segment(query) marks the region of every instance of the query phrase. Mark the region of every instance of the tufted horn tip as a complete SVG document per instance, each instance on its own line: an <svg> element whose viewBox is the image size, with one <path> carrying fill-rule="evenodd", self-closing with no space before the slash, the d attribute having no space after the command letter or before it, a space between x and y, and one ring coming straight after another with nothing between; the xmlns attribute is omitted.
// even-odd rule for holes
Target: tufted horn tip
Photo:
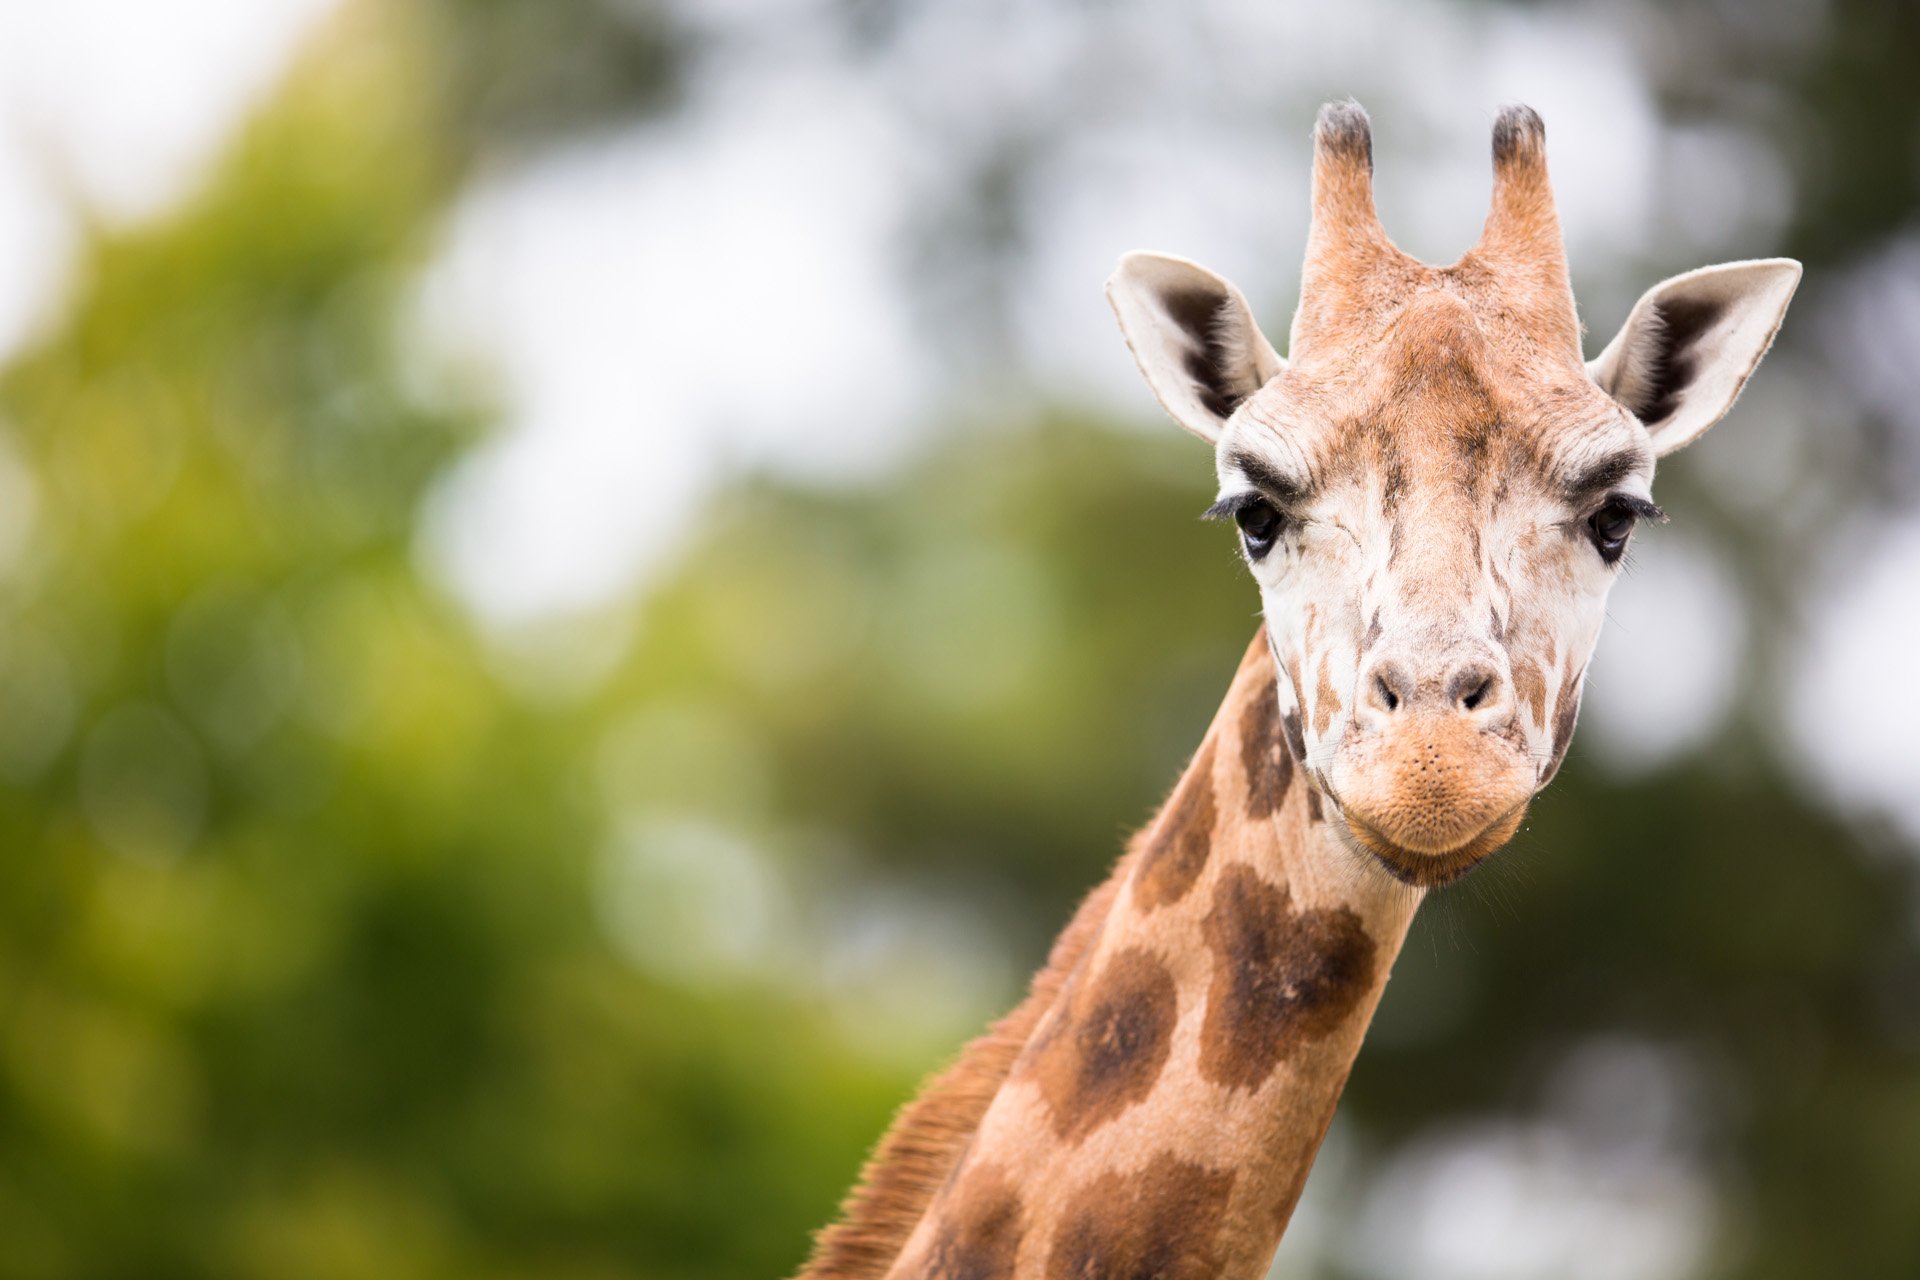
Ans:
<svg viewBox="0 0 1920 1280"><path fill-rule="evenodd" d="M1530 255L1559 255L1560 238L1548 173L1545 128L1538 114L1527 106L1515 104L1500 109L1492 129L1493 183L1492 205L1482 239L1483 247L1508 249Z"/></svg>
<svg viewBox="0 0 1920 1280"><path fill-rule="evenodd" d="M1568 278L1564 244L1550 181L1545 128L1540 116L1528 106L1513 103L1499 110L1492 128L1493 190L1490 210L1475 254L1497 263L1511 280L1527 282L1540 309L1536 314L1537 333L1554 335L1576 359L1579 353L1579 329Z"/></svg>
<svg viewBox="0 0 1920 1280"><path fill-rule="evenodd" d="M1301 305L1293 329L1295 342L1311 344L1313 333L1347 308L1346 299L1356 293L1372 273L1400 257L1381 227L1373 199L1373 155L1371 127L1366 111L1350 99L1328 103L1319 110L1314 132L1312 215L1302 279Z"/></svg>
<svg viewBox="0 0 1920 1280"><path fill-rule="evenodd" d="M1369 120L1364 109L1351 100L1323 105L1316 120L1314 158L1314 237L1323 242L1370 242L1376 238L1377 224L1372 195L1372 140Z"/></svg>
<svg viewBox="0 0 1920 1280"><path fill-rule="evenodd" d="M1353 99L1340 102L1330 102L1323 105L1318 114L1315 130L1316 149L1332 158L1360 162L1370 176L1373 164L1370 120L1365 110Z"/></svg>
<svg viewBox="0 0 1920 1280"><path fill-rule="evenodd" d="M1545 126L1537 112L1523 104L1511 104L1502 108L1496 118L1492 134L1492 155L1497 170L1517 163L1533 163L1545 158Z"/></svg>

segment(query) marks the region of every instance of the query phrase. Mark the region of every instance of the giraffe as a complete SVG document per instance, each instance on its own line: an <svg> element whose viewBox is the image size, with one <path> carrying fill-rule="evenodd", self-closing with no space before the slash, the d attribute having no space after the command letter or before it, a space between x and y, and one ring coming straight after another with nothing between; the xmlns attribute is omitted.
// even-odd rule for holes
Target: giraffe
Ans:
<svg viewBox="0 0 1920 1280"><path fill-rule="evenodd" d="M1602 353L1585 363L1537 114L1505 107L1492 128L1494 198L1479 244L1449 267L1423 265L1392 245L1374 213L1370 121L1351 101L1323 107L1315 127L1312 224L1287 359L1276 353L1235 286L1187 259L1139 252L1124 256L1107 293L1143 377L1174 421L1213 447L1220 496L1206 514L1233 522L1265 616L1213 722L1164 806L1072 917L1026 997L898 1115L836 1223L822 1232L802 1280L1260 1276L1271 1263L1412 918L1426 893L1460 878L1510 839L1566 754L1609 589L1638 521L1664 519L1650 492L1655 460L1693 441L1727 411L1779 330L1800 266L1779 258L1700 268L1649 289Z"/></svg>

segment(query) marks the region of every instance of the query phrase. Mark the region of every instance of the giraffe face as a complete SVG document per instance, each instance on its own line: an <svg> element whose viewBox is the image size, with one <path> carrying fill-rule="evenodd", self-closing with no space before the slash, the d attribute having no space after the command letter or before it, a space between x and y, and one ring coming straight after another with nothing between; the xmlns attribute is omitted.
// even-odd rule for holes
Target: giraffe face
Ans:
<svg viewBox="0 0 1920 1280"><path fill-rule="evenodd" d="M1531 110L1509 107L1494 128L1495 203L1479 245L1448 268L1417 263L1392 245L1372 212L1370 135L1364 113L1350 103L1323 109L1317 132L1313 223L1288 361L1276 354L1235 287L1190 261L1159 255L1129 254L1107 291L1146 380L1175 419L1215 447L1220 498L1208 514L1233 520L1259 591L1280 678L1278 710L1295 760L1336 813L1351 843L1405 882L1429 888L1456 879L1509 839L1566 754L1608 593L1637 522L1661 516L1650 491L1656 459L1694 440L1729 408L1776 332L1801 271L1788 259L1733 264L1680 275L1647 292L1603 354L1586 364L1546 173L1544 129Z"/></svg>
<svg viewBox="0 0 1920 1280"><path fill-rule="evenodd" d="M1298 365L1277 376L1230 416L1216 444L1220 497L1213 511L1237 523L1243 554L1259 588L1277 663L1282 720L1300 762L1358 844L1406 880L1431 885L1457 877L1514 834L1534 793L1553 776L1570 741L1582 681L1634 523L1651 514L1654 453L1645 429L1583 373L1508 360L1461 297L1442 286L1406 301L1357 365Z"/></svg>

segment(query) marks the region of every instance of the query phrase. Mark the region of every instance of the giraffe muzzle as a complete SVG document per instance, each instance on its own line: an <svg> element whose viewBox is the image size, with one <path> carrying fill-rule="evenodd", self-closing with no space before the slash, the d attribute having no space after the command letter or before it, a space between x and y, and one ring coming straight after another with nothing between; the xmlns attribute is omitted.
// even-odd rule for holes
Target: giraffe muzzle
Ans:
<svg viewBox="0 0 1920 1280"><path fill-rule="evenodd" d="M1529 757L1506 734L1487 732L1470 717L1437 713L1406 717L1383 732L1360 734L1344 743L1332 761L1327 780L1353 842L1382 862L1399 880L1433 888L1454 881L1510 840L1519 828L1535 789L1536 774Z"/></svg>

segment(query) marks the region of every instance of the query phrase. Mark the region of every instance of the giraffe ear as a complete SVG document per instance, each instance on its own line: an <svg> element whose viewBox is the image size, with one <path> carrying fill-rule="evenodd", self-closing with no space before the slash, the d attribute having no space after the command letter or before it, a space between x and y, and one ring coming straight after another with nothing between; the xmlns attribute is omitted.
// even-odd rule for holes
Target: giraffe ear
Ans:
<svg viewBox="0 0 1920 1280"><path fill-rule="evenodd" d="M1792 259L1765 259L1706 267L1668 279L1648 291L1637 302L1619 333L1587 368L1596 383L1646 425L1657 456L1665 456L1694 441L1727 412L1774 339L1802 273L1801 265Z"/></svg>
<svg viewBox="0 0 1920 1280"><path fill-rule="evenodd" d="M1226 421L1238 405L1285 368L1285 364L1255 323L1245 298L1227 281L1188 259L1137 251L1124 256L1105 289L1126 340L1142 372L1161 404L1182 427L1210 443L1217 441Z"/></svg>

